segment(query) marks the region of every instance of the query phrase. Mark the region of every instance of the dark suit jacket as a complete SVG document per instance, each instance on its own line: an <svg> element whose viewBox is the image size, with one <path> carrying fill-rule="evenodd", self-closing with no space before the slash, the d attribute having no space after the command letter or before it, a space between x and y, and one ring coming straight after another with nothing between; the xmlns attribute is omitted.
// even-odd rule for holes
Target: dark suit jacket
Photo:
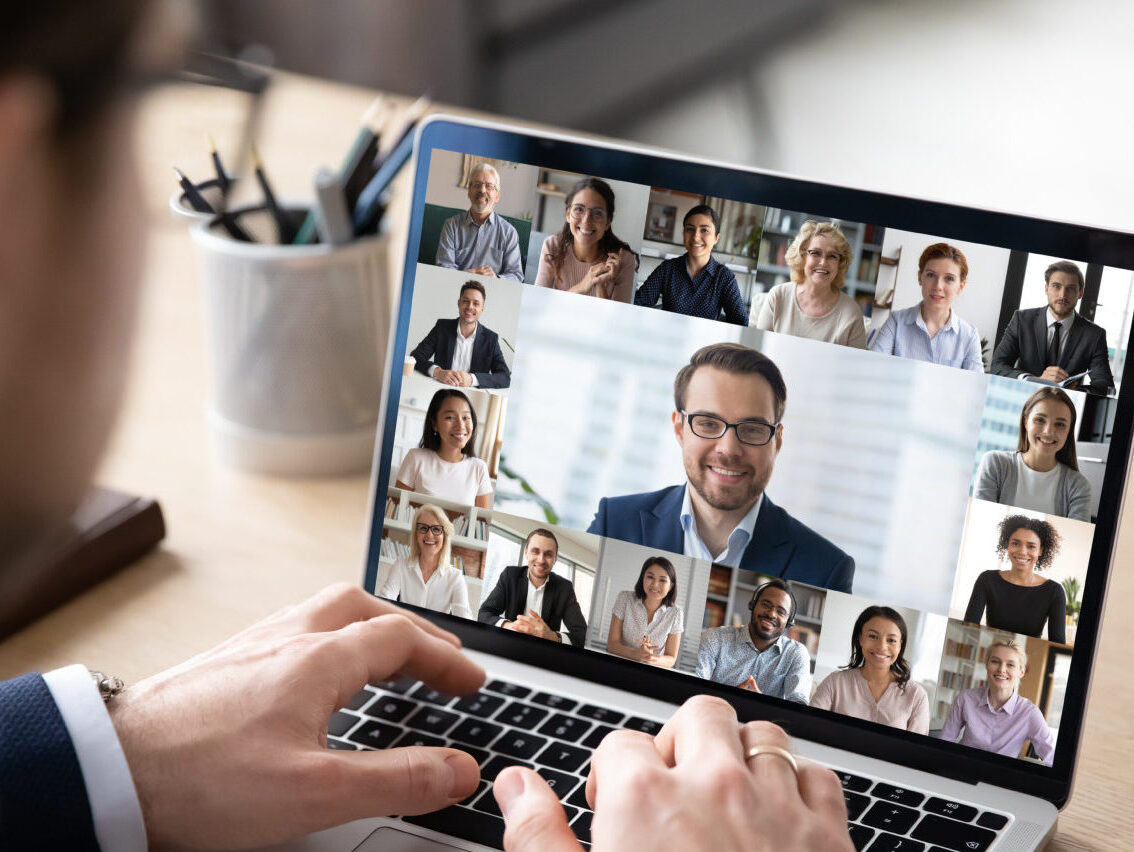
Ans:
<svg viewBox="0 0 1134 852"><path fill-rule="evenodd" d="M505 388L510 386L510 372L501 350L498 335L480 323L474 341L469 373L474 373L481 388ZM416 370L428 375L429 367L434 364L443 369L451 369L458 324L458 319L439 319L433 328L411 353L416 362Z"/></svg>
<svg viewBox="0 0 1134 852"><path fill-rule="evenodd" d="M742 556L739 568L849 593L852 586L855 564L849 555L777 506L765 495L749 543ZM680 512L683 499L683 486L674 486L654 492L602 499L588 532L679 554L684 551L684 535L680 521Z"/></svg>
<svg viewBox="0 0 1134 852"><path fill-rule="evenodd" d="M98 850L90 808L79 763L63 720L43 678L35 672L0 683L0 849L41 849Z"/></svg>
<svg viewBox="0 0 1134 852"><path fill-rule="evenodd" d="M552 573L548 579L548 584L544 594L541 616L551 630L559 632L562 625L566 625L572 645L583 648L586 635L587 625L575 595L572 582ZM517 616L526 611L528 584L526 566L509 566L503 570L494 588L478 611L478 621L492 625L501 617L512 622Z"/></svg>
<svg viewBox="0 0 1134 852"><path fill-rule="evenodd" d="M1037 376L1049 365L1046 361L1047 337L1047 307L1015 311L994 351L991 368L994 374L1015 378L1022 372ZM1057 365L1072 375L1088 370L1091 382L1090 390L1095 393L1105 393L1113 387L1113 379L1109 364L1105 329L1075 313L1067 341Z"/></svg>

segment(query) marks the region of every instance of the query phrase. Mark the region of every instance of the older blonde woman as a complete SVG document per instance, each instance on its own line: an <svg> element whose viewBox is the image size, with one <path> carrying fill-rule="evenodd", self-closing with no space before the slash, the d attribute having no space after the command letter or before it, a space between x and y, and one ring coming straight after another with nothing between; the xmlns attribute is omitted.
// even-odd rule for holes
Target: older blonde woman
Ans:
<svg viewBox="0 0 1134 852"><path fill-rule="evenodd" d="M865 349L867 342L862 312L855 301L841 291L851 259L851 246L834 222L819 222L810 220L805 223L785 254L792 280L775 286L766 295L755 322L757 328Z"/></svg>
<svg viewBox="0 0 1134 852"><path fill-rule="evenodd" d="M397 559L387 579L377 591L378 596L467 618L471 617L467 591L463 573L451 564L450 550L454 529L445 512L437 506L425 503L416 511L411 532L410 556Z"/></svg>

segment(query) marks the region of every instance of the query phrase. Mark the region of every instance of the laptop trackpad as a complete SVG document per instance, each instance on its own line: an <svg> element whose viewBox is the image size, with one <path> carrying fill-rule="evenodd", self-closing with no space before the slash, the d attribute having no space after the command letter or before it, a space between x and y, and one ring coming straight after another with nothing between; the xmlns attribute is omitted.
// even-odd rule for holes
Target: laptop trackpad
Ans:
<svg viewBox="0 0 1134 852"><path fill-rule="evenodd" d="M384 826L376 830L360 845L356 847L355 852L450 852L460 847L414 835L389 826Z"/></svg>

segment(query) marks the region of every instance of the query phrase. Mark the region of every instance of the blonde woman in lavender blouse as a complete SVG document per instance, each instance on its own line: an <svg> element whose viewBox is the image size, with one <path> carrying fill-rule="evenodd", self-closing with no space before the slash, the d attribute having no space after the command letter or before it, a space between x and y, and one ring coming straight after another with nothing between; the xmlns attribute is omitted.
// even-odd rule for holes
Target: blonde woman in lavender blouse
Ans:
<svg viewBox="0 0 1134 852"><path fill-rule="evenodd" d="M847 666L830 674L820 683L810 701L810 706L825 709L917 733L929 734L929 706L927 692L918 684L910 680L911 668L904 656L908 632L904 618L890 607L872 606L865 608L856 621L851 638L852 654Z"/></svg>
<svg viewBox="0 0 1134 852"><path fill-rule="evenodd" d="M1019 757L1026 742L1030 742L1036 754L1044 764L1051 765L1054 748L1054 738L1040 710L1031 702L1018 694L1019 681L1027 670L1027 654L1014 638L995 641L989 648L986 661L987 679L986 685L963 691L954 701L941 734L942 740L959 743L972 747L1012 757Z"/></svg>
<svg viewBox="0 0 1134 852"><path fill-rule="evenodd" d="M607 651L613 654L655 666L673 668L677 658L684 621L681 607L675 604L676 594L676 572L671 562L664 557L654 556L645 561L633 591L623 591L618 594L613 608L607 642Z"/></svg>

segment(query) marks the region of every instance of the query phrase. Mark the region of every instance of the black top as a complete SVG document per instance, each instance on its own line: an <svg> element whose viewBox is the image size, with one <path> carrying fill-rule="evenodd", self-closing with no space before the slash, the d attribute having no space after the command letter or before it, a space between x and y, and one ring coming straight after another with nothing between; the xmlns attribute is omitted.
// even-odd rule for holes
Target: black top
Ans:
<svg viewBox="0 0 1134 852"><path fill-rule="evenodd" d="M1065 622L1066 600L1063 588L1059 583L1049 579L1037 586L1025 587L1006 581L996 569L981 573L974 585L964 618L969 623L980 624L987 608L986 624L990 627L1040 638L1046 620L1049 642L1065 643Z"/></svg>

